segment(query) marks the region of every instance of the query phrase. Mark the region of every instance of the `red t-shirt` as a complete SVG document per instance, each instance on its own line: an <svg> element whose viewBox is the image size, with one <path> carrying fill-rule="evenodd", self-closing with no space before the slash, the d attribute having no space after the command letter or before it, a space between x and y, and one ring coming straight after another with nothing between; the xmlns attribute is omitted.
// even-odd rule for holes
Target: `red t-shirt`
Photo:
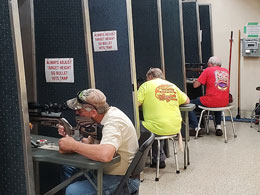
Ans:
<svg viewBox="0 0 260 195"><path fill-rule="evenodd" d="M200 98L201 103L205 106L210 107L224 107L228 105L229 101L229 73L227 69L217 66L213 66L215 67L209 67L204 70L198 79L198 81L202 84L206 86L206 95L201 97Z"/></svg>

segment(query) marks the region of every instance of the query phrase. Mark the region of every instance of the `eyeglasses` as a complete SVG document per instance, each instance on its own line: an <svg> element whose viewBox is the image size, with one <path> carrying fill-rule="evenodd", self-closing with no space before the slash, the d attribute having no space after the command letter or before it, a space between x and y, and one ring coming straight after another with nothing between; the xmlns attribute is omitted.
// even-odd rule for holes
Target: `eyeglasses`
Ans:
<svg viewBox="0 0 260 195"><path fill-rule="evenodd" d="M77 94L77 101L81 104L89 105L93 107L95 107L93 108L97 110L96 106L92 105L94 104L89 103L81 98L83 97L81 96L80 95L82 91L79 91Z"/></svg>

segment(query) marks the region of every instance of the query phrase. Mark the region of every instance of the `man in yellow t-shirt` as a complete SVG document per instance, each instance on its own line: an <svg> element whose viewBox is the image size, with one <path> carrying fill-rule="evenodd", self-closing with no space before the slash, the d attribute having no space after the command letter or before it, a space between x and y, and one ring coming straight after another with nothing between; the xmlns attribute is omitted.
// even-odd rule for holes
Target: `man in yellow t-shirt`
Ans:
<svg viewBox="0 0 260 195"><path fill-rule="evenodd" d="M179 105L184 104L188 104L190 101L187 95L183 92L175 85L169 81L165 80L164 76L162 72L159 68L150 68L146 75L147 81L140 86L138 90L138 102L140 107L142 105L144 120L141 124L141 131L148 130L159 136L167 135L178 134L181 128L182 117L179 109ZM165 142L161 141L160 169L166 167L165 162L166 157L163 148L164 143ZM156 163L157 151L157 142L154 142L153 147L153 162L152 167L155 167Z"/></svg>

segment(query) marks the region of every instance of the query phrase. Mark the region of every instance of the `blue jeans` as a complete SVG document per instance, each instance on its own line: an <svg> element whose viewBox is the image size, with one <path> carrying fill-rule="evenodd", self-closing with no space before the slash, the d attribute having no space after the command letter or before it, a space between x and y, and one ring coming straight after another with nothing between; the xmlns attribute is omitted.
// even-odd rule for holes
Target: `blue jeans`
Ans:
<svg viewBox="0 0 260 195"><path fill-rule="evenodd" d="M96 190L92 185L87 179L84 175L73 182L75 183L71 183L66 189L66 195L93 195L97 194ZM108 195L113 194L117 188L120 183L123 176L121 175L112 175L104 174L103 177L103 194ZM80 170L80 169L71 166L67 166L63 165L64 173L64 179L65 179L71 176ZM130 193L136 192L139 189L140 181L139 179L129 179L129 181L128 185ZM95 171L90 171L89 170L88 175L95 184L97 184Z"/></svg>
<svg viewBox="0 0 260 195"><path fill-rule="evenodd" d="M189 124L191 128L194 128L198 127L198 121L195 110L189 112ZM219 111L215 112L214 111L216 125L220 125L221 123L221 112ZM200 98L200 97L195 98L197 99L193 99L189 102L194 104L196 105L196 109L199 105L206 107L201 103Z"/></svg>

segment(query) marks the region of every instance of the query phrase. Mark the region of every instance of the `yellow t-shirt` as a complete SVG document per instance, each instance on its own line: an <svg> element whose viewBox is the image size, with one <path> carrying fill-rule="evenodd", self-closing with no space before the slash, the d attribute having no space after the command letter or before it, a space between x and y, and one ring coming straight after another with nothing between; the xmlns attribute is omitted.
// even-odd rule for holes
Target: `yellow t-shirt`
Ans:
<svg viewBox="0 0 260 195"><path fill-rule="evenodd" d="M154 79L146 82L142 84L138 90L138 102L143 104L142 105L144 120L142 124L146 128L150 131L158 135L165 135L176 134L180 131L182 119L181 114L179 109L179 105L185 103L187 99L187 95L183 92L174 84L165 80L157 78L159 79Z"/></svg>

